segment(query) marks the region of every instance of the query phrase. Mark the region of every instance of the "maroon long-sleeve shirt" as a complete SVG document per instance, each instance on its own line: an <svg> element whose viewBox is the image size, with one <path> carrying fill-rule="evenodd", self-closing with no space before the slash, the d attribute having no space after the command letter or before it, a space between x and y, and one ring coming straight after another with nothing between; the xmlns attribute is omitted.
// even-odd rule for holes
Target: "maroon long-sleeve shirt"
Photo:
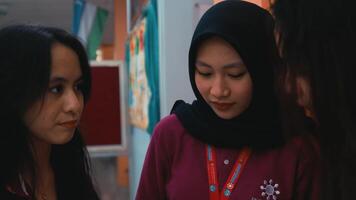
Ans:
<svg viewBox="0 0 356 200"><path fill-rule="evenodd" d="M209 196L208 177L207 172L205 150L205 144L189 135L183 127L175 115L170 115L162 120L156 127L147 152L136 197L136 200L159 200L163 199L176 200L208 200ZM318 199L319 194L319 153L318 146L311 137L298 137L293 139L282 147L263 152L257 152L253 151L248 161L235 188L232 192L230 198L232 200L305 200ZM240 151L235 149L230 149L216 148L217 162L217 168L219 185L220 191L225 183Z"/></svg>

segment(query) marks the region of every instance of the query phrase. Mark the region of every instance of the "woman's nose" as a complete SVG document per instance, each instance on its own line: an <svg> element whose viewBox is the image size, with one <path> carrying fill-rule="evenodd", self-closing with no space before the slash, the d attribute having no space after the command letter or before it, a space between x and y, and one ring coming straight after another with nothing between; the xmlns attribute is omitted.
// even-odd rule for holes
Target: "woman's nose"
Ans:
<svg viewBox="0 0 356 200"><path fill-rule="evenodd" d="M223 78L216 78L216 79L213 83L210 93L215 97L219 98L228 96L230 92L229 88L225 82Z"/></svg>
<svg viewBox="0 0 356 200"><path fill-rule="evenodd" d="M83 108L83 95L79 92L73 90L68 92L65 97L64 107L64 111L72 113L76 115L80 115Z"/></svg>

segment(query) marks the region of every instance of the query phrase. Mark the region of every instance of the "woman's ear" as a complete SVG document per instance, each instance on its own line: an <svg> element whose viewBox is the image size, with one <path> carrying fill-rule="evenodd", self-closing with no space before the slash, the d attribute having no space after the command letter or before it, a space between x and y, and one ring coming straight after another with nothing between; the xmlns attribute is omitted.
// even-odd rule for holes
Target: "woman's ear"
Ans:
<svg viewBox="0 0 356 200"><path fill-rule="evenodd" d="M297 99L297 102L299 106L305 107L309 107L310 104L311 106L311 100L310 96L311 96L310 90L310 86L308 81L305 78L301 77L297 77L296 80Z"/></svg>
<svg viewBox="0 0 356 200"><path fill-rule="evenodd" d="M315 117L312 104L312 101L310 85L309 81L306 78L302 77L297 77L296 80L297 100L296 100L298 105L304 108L305 114L308 117L310 117L314 119Z"/></svg>

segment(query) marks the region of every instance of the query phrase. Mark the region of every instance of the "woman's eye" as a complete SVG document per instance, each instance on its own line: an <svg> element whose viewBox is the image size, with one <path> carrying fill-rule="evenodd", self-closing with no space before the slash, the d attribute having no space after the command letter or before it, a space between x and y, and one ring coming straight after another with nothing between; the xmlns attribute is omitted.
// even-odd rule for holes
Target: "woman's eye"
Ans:
<svg viewBox="0 0 356 200"><path fill-rule="evenodd" d="M230 74L228 75L232 78L237 79L242 77L247 73L245 72L241 72L243 73Z"/></svg>
<svg viewBox="0 0 356 200"><path fill-rule="evenodd" d="M213 73L209 72L204 72L197 70L197 73L202 76L207 77L211 75Z"/></svg>
<svg viewBox="0 0 356 200"><path fill-rule="evenodd" d="M76 91L83 92L84 83L83 85L83 83L80 83L76 84L74 88Z"/></svg>
<svg viewBox="0 0 356 200"><path fill-rule="evenodd" d="M63 87L61 86L53 86L55 87L50 87L49 90L51 93L57 94L62 92L63 91Z"/></svg>

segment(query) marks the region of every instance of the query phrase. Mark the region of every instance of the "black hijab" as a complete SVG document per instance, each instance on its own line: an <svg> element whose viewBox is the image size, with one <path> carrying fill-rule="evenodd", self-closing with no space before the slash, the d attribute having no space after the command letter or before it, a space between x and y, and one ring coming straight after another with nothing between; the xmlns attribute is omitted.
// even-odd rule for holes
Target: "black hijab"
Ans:
<svg viewBox="0 0 356 200"><path fill-rule="evenodd" d="M192 136L205 143L224 148L240 148L246 145L256 149L262 149L274 147L283 143L283 138L281 132L281 123L279 112L278 104L274 87L274 70L279 63L278 51L276 47L273 33L274 25L272 16L265 10L251 3L233 0L228 0L217 4L210 8L202 17L197 26L192 39L189 54L189 69L190 81L194 92L197 99L192 104L188 104L181 100L177 101L173 107L172 112L176 114L179 120ZM253 95L249 108L239 115L231 119L223 119L217 116L210 106L205 102L198 90L195 81L195 61L198 48L201 42L213 36L220 37L232 45L239 54L247 67L253 83Z"/></svg>

